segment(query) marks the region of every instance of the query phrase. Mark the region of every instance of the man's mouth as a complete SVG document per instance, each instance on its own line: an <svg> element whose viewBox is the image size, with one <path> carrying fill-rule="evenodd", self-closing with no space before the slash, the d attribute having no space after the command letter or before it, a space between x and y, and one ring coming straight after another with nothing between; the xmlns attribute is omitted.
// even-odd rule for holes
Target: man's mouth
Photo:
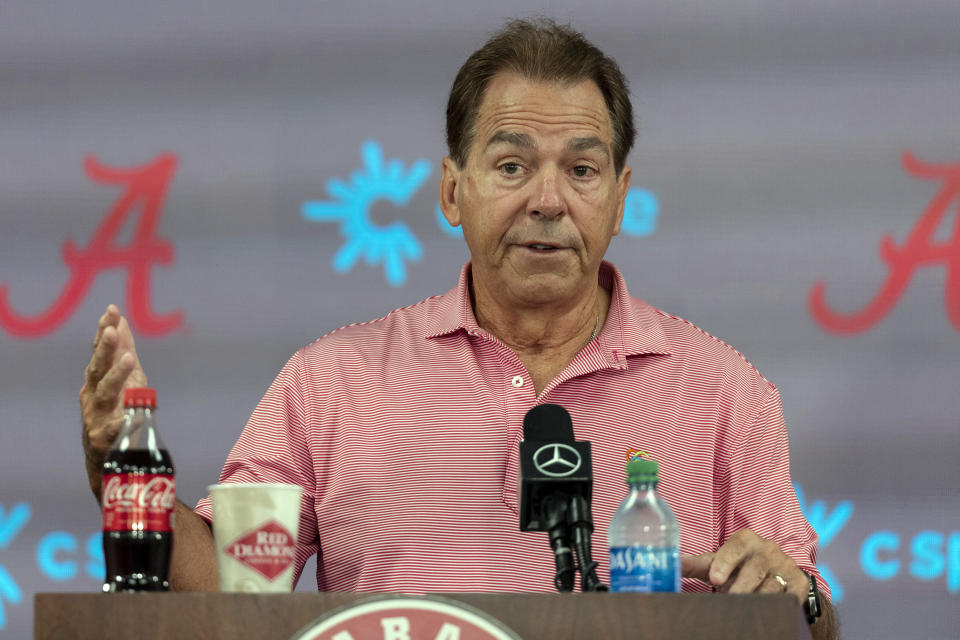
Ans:
<svg viewBox="0 0 960 640"><path fill-rule="evenodd" d="M548 243L539 243L535 242L533 243L527 243L523 245L524 247L534 251L547 253L551 252L555 252L565 248L560 246Z"/></svg>

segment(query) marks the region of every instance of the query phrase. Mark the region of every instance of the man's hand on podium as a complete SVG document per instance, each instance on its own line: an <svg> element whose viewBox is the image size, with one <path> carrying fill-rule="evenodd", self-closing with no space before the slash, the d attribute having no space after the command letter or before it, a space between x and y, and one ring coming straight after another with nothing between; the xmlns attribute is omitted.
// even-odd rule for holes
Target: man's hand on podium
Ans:
<svg viewBox="0 0 960 640"><path fill-rule="evenodd" d="M712 586L717 592L732 593L774 593L785 592L793 594L801 605L807 601L809 582L806 575L790 557L785 554L776 542L765 539L748 529L742 529L733 534L716 552L681 556L683 577L694 578ZM810 628L815 639L832 639L837 637L833 611L829 601L824 597L821 604L822 615Z"/></svg>
<svg viewBox="0 0 960 640"><path fill-rule="evenodd" d="M806 576L793 560L783 552L776 542L762 538L749 529L743 529L733 534L717 551L696 556L686 555L682 557L682 576L698 579L710 585L720 592L739 593L771 593L788 592L794 595L801 604L806 602L809 584Z"/></svg>

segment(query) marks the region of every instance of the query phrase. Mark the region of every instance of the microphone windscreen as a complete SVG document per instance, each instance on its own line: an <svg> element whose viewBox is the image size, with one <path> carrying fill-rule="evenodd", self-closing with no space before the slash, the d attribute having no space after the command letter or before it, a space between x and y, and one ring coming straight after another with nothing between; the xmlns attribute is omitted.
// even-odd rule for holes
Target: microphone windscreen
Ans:
<svg viewBox="0 0 960 640"><path fill-rule="evenodd" d="M563 407L553 404L542 404L532 408L526 413L523 424L524 434L524 440L543 442L574 442L574 435L572 421L569 413Z"/></svg>

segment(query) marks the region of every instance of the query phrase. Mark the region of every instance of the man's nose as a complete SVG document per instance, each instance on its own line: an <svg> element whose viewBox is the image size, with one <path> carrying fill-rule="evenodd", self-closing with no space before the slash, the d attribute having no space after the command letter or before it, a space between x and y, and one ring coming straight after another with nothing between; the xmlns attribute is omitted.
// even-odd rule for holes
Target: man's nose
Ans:
<svg viewBox="0 0 960 640"><path fill-rule="evenodd" d="M545 169L535 178L533 186L535 190L531 197L528 207L528 211L531 215L535 215L550 218L558 217L564 213L565 206L561 191L561 177L555 169Z"/></svg>

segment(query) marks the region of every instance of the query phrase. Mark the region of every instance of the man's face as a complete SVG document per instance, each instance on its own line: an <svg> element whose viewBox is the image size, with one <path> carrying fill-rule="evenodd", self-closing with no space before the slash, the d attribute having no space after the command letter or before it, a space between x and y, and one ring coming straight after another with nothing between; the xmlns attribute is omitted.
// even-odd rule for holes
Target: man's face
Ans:
<svg viewBox="0 0 960 640"><path fill-rule="evenodd" d="M619 232L630 175L629 167L616 176L612 152L612 126L602 94L591 80L565 84L535 82L513 73L502 73L491 79L478 112L473 140L464 168L459 169L451 159L444 159L441 200L446 218L452 224L461 225L471 253L474 281L506 303L524 305L572 302L595 286L599 265L613 235Z"/></svg>

